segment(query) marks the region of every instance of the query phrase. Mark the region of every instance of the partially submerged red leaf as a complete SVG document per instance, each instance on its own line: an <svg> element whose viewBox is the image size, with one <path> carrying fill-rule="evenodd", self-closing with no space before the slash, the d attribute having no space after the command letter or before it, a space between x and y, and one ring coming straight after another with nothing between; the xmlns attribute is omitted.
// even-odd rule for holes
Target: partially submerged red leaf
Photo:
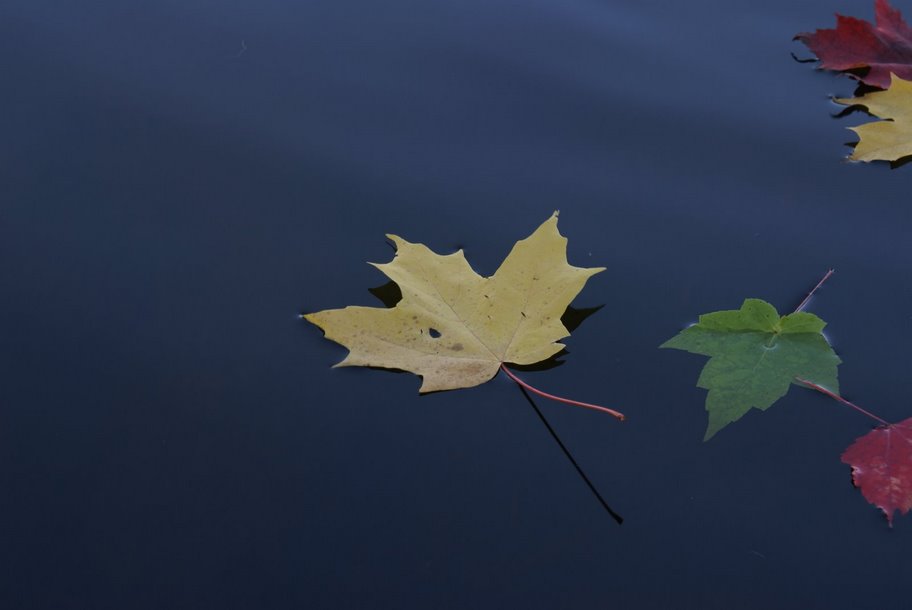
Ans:
<svg viewBox="0 0 912 610"><path fill-rule="evenodd" d="M891 526L894 511L899 510L901 515L909 512L912 507L912 417L901 422L878 427L855 441L842 455L842 461L851 466L853 482L861 491L865 498L884 512Z"/></svg>
<svg viewBox="0 0 912 610"><path fill-rule="evenodd" d="M891 72L907 80L912 80L912 29L902 18L900 11L890 6L887 0L875 0L875 25L858 18L837 15L837 27L833 29L819 29L812 33L801 33L794 37L806 44L819 59L821 68L838 71L869 68L867 73L854 76L866 84L885 89L889 87L891 80Z"/></svg>

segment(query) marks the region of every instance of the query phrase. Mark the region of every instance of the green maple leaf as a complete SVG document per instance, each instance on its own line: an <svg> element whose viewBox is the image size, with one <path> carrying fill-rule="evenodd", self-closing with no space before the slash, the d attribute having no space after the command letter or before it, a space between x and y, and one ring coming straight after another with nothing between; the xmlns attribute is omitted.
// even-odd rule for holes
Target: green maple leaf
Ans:
<svg viewBox="0 0 912 610"><path fill-rule="evenodd" d="M746 299L739 310L727 310L701 315L698 323L684 330L659 347L679 349L712 357L701 372L696 386L709 390L706 401L709 420L705 441L728 424L739 419L752 408L765 410L787 393L790 384L796 383L796 377L807 379L838 393L837 366L841 362L821 332L826 323L814 314L798 312L781 317L773 306L761 299Z"/></svg>

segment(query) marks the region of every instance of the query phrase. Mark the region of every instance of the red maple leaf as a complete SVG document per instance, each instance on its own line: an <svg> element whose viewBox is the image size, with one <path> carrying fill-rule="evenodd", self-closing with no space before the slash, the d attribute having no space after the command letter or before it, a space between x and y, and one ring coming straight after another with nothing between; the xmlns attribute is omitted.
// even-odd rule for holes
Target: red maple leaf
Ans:
<svg viewBox="0 0 912 610"><path fill-rule="evenodd" d="M890 72L907 80L912 79L912 29L902 18L900 11L891 7L887 0L875 0L875 25L863 20L837 14L837 27L833 29L820 29L812 33L800 33L794 38L805 43L820 61L820 68L838 71L869 68L864 75L851 75L867 84L884 89L889 87L891 81Z"/></svg>
<svg viewBox="0 0 912 610"><path fill-rule="evenodd" d="M841 456L842 461L851 466L853 483L868 501L883 510L891 527L894 512L898 509L901 515L909 512L912 507L912 417L898 423L881 426L856 440Z"/></svg>

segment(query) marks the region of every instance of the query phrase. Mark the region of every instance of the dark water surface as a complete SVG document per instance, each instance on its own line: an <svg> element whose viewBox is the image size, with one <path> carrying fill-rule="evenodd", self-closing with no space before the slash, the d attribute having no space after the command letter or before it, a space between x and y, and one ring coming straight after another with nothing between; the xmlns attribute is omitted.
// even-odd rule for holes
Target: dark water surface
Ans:
<svg viewBox="0 0 912 610"><path fill-rule="evenodd" d="M910 168L843 163L857 116L836 120L828 96L852 94L852 83L792 61L794 33L834 24L832 12L871 17L867 2L536 0L395 0L63 2L13 0L0 6L0 316L0 608L907 608L912 586L912 516L898 518L893 531L852 486L839 454L871 424L823 395L795 388L767 413L753 412L704 445L704 391L694 386L704 358L655 347L703 312L736 307L749 295L792 309L829 266L838 270L809 308L830 323L828 334L844 361L840 373L844 394L892 421L912 416L908 345L912 338ZM514 385L501 377L480 388L419 397L415 376L357 369L329 370L346 352L296 317L298 312L376 302L365 290L385 279L364 261L389 261L389 231L447 253L462 246L476 269L485 273L557 208L573 264L609 268L590 282L576 303L605 306L568 340L566 365L525 378L550 391L621 408L628 421L554 404L539 405L625 524L617 526L587 490Z"/></svg>

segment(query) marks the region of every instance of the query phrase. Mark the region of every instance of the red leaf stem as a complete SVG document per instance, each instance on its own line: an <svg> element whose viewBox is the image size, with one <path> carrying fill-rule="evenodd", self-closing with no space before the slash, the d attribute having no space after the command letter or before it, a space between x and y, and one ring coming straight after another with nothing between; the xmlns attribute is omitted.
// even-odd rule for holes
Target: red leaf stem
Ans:
<svg viewBox="0 0 912 610"><path fill-rule="evenodd" d="M884 425L891 425L890 423L868 411L821 386L810 381L798 377L794 378L801 383L826 395L840 402L875 420Z"/></svg>
<svg viewBox="0 0 912 610"><path fill-rule="evenodd" d="M834 269L829 269L819 282L817 284L807 295L804 299L793 312L794 313L800 312L808 303L814 294L825 282L834 272Z"/></svg>
<svg viewBox="0 0 912 610"><path fill-rule="evenodd" d="M523 381L513 373L503 364L501 364L501 370L511 379L516 383L527 390L548 399L567 404L591 409L607 413L622 421L625 419L624 414L609 408L593 404L581 402L561 397L547 393L536 388Z"/></svg>

